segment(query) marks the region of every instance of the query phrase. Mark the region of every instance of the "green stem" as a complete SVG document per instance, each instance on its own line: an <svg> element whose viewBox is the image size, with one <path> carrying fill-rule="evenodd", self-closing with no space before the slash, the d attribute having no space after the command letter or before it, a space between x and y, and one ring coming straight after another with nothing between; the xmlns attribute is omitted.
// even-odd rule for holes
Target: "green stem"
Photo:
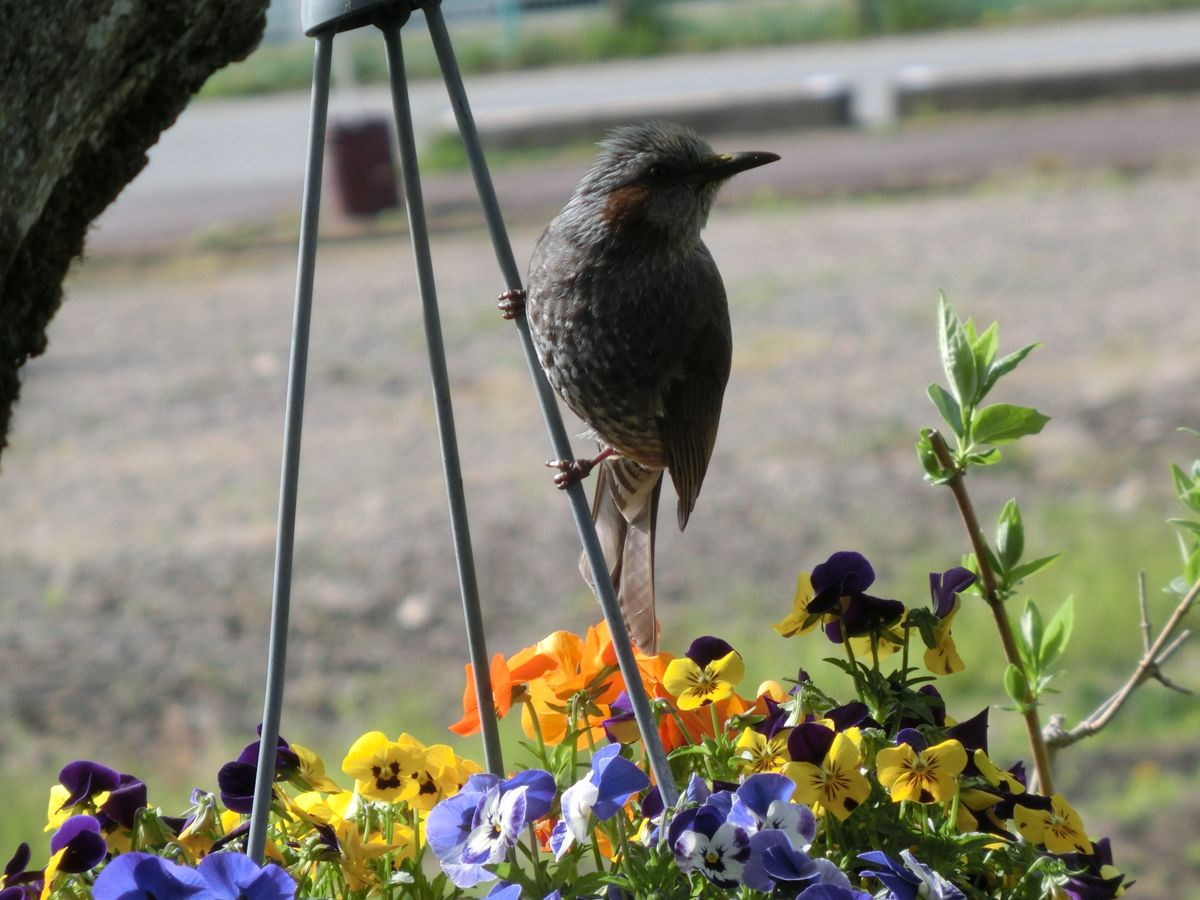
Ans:
<svg viewBox="0 0 1200 900"><path fill-rule="evenodd" d="M965 484L965 470L956 463L944 439L939 432L933 431L930 436L932 447L944 470L953 474L946 483L953 494L974 552L986 600L993 616L1007 662L1024 671L1010 622L986 554L986 543ZM1027 688L1022 711L1031 752L1038 792L1048 796L1053 793L1049 756L1041 729L1037 705L1031 691Z"/></svg>
<svg viewBox="0 0 1200 900"><path fill-rule="evenodd" d="M856 693L860 701L866 704L866 698L861 683L858 670L857 662L843 621L839 620L839 626L841 631L842 643L848 660L850 665L850 673L855 687Z"/></svg>

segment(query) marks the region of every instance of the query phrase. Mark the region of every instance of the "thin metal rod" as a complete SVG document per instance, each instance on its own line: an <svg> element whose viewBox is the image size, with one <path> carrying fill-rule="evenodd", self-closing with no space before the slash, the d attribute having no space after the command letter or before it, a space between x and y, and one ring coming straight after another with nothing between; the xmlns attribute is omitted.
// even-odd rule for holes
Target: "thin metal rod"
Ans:
<svg viewBox="0 0 1200 900"><path fill-rule="evenodd" d="M262 865L271 800L283 697L294 541L297 492L306 375L329 88L333 35L331 31L316 37L307 156L302 205L295 304L286 401L281 482L265 696L256 779L247 854Z"/></svg>
<svg viewBox="0 0 1200 900"><path fill-rule="evenodd" d="M402 50L400 26L385 18L379 25L385 36L391 91L399 141L401 170L410 233L422 306L437 420L465 622L487 767L492 774L504 775L498 724L495 713L485 639L453 413L449 381L438 306Z"/></svg>
<svg viewBox="0 0 1200 900"><path fill-rule="evenodd" d="M674 781L619 607L593 521L583 484L576 482L567 491L571 511L598 592L599 602L609 628L617 658L654 777L664 801L670 807L678 797ZM521 281L451 42L440 7L440 0L430 0L422 5L479 195L498 263L508 290L520 290ZM557 399L542 370L532 341L526 316L521 311L514 320L556 458L568 459L574 456L557 404Z"/></svg>

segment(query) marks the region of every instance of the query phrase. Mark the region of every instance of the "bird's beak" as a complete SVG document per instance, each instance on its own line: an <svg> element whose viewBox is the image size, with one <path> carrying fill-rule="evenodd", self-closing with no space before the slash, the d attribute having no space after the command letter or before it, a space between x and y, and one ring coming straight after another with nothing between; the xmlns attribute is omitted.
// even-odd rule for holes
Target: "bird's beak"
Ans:
<svg viewBox="0 0 1200 900"><path fill-rule="evenodd" d="M747 151L714 155L700 169L696 174L696 179L704 182L723 181L738 173L779 160L780 155L764 151Z"/></svg>

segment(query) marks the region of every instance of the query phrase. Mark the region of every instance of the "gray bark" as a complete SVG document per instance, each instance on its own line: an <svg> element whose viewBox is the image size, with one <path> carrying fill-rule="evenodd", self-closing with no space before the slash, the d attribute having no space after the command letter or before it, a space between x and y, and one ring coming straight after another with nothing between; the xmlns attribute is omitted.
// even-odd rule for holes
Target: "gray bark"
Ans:
<svg viewBox="0 0 1200 900"><path fill-rule="evenodd" d="M19 393L19 367L46 350L46 327L62 301L62 282L71 261L82 253L87 227L146 164L146 152L213 71L250 53L263 33L267 0L56 0L47 3L5 0L0 28L0 452L6 445L12 409Z"/></svg>

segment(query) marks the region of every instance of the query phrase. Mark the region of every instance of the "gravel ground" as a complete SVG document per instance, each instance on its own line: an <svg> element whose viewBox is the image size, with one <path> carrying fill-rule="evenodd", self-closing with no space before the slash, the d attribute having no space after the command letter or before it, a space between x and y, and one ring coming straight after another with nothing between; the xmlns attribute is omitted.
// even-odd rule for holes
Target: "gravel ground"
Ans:
<svg viewBox="0 0 1200 900"><path fill-rule="evenodd" d="M1084 489L1114 509L1171 515L1161 474L1167 461L1195 458L1195 445L1174 429L1199 424L1200 159L1185 159L1131 178L1103 170L1010 177L963 190L824 202L748 199L716 209L706 237L728 285L737 346L720 439L699 505L686 535L664 526L658 558L665 647L723 627L731 597L752 623L787 605L796 571L848 544L892 560L940 535L960 546L946 498L923 487L911 447L917 428L935 423L923 387L938 377L933 328L937 288L978 321L1002 321L1002 348L1040 339L1046 345L1012 380L1005 399L1033 403L1055 419L1007 475L979 484L984 504L1021 492L1065 499ZM284 382L294 274L294 250L267 246L228 252L195 249L147 262L105 258L79 266L51 332L50 353L30 364L0 482L0 722L0 771L20 772L80 755L153 762L166 778L227 757L258 719L272 566ZM465 649L413 272L402 236L330 242L320 252L304 441L285 733L349 734L383 710L369 725L399 732L411 710L454 719ZM493 310L500 283L483 231L451 230L436 235L434 253L478 571L493 650L510 652L557 628L584 629L598 615L576 572L577 544L566 507L541 465L549 451L514 334ZM518 259L527 258L538 229L519 224L512 236Z"/></svg>

